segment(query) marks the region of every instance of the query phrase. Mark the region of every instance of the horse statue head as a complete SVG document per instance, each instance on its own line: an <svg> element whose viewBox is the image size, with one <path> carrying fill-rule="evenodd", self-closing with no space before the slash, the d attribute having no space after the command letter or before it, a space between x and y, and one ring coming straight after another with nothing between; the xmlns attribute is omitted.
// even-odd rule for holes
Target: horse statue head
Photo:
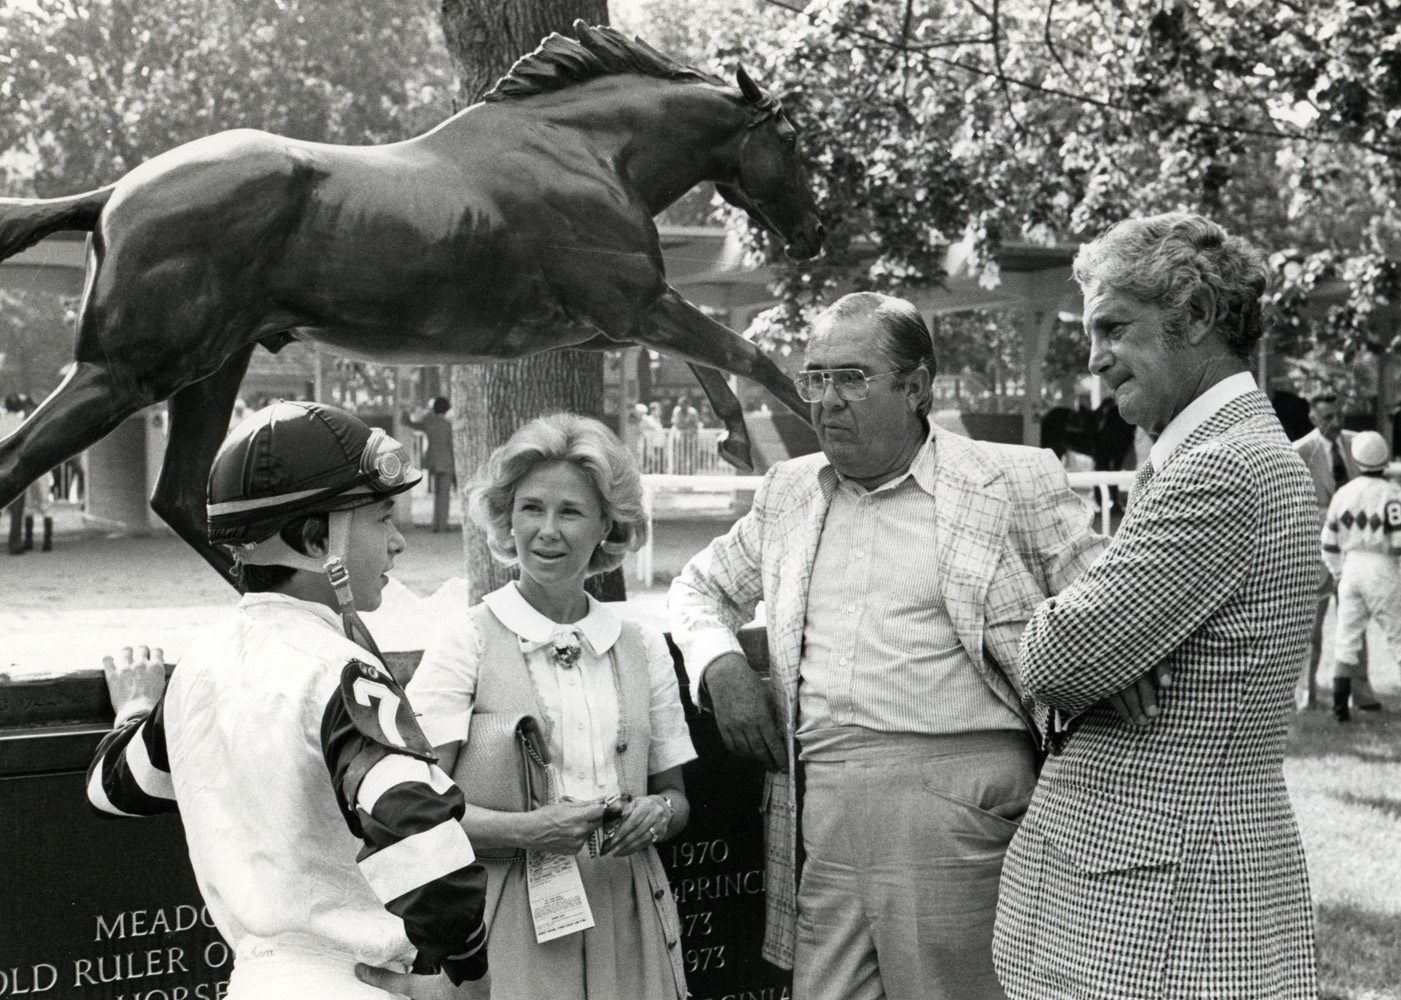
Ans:
<svg viewBox="0 0 1401 1000"><path fill-rule="evenodd" d="M758 224L780 235L786 242L785 251L792 259L809 259L818 253L826 232L818 217L799 152L798 133L778 100L758 86L740 66L736 75L742 95L752 109L752 116L740 147L737 176L731 183L716 183L716 189L725 201L743 210Z"/></svg>
<svg viewBox="0 0 1401 1000"><path fill-rule="evenodd" d="M757 224L784 239L789 257L802 260L818 254L825 234L808 183L799 148L799 134L778 100L756 84L742 67L737 69L738 92L723 79L672 59L638 38L629 38L614 29L574 21L575 38L557 33L547 36L536 50L520 59L483 99L487 102L528 101L539 96L577 92L579 109L596 121L624 117L643 127L644 135L628 138L628 144L639 147L648 143L671 150L672 157L646 156L662 198L649 206L657 212L699 180L713 181L724 200L744 210ZM665 102L643 113L633 101L620 116L618 88L603 96L588 89L589 82L630 76L637 79L665 80L690 93L693 102L680 101L676 92ZM650 87L635 91L650 96Z"/></svg>

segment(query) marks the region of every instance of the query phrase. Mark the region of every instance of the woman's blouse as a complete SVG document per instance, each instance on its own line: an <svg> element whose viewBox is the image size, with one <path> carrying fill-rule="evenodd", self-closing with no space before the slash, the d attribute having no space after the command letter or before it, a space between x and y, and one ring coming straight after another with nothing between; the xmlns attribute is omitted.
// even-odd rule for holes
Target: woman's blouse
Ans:
<svg viewBox="0 0 1401 1000"><path fill-rule="evenodd" d="M484 597L484 603L518 639L548 728L548 747L559 771L562 795L578 799L606 797L620 792L615 749L619 742L619 688L609 653L619 637L623 622L608 606L588 597L588 612L580 621L567 625L557 624L529 605L512 583ZM425 735L435 747L467 738L482 652L482 642L468 616L449 623L429 646L406 691ZM646 664L618 663L619 671L646 669L650 678L648 774L656 774L696 758L679 697L676 675L664 637L653 628L641 628ZM579 653L576 664L566 667L552 654L555 645L577 641Z"/></svg>

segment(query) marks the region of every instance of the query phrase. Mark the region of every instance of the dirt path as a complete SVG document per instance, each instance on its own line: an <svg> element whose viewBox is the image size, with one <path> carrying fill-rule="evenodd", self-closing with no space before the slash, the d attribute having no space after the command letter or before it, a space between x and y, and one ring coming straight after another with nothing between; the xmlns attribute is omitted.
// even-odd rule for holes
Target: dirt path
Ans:
<svg viewBox="0 0 1401 1000"><path fill-rule="evenodd" d="M144 537L109 537L89 531L60 531L51 552L32 551L13 557L0 550L0 672L63 672L100 668L102 656L136 642L163 648L168 659L176 657L199 628L229 613L236 599L235 590L178 538L166 534ZM460 609L466 600L459 533L436 534L414 527L405 532L408 549L398 560L381 611L365 616L383 649L421 649L439 619ZM634 592L627 613L663 624L666 581L659 581L651 590Z"/></svg>

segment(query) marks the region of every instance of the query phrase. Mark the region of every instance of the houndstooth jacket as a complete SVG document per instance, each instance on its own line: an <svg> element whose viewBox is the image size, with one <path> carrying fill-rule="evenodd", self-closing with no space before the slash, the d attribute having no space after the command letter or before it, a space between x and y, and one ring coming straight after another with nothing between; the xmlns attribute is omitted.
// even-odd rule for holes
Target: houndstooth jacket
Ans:
<svg viewBox="0 0 1401 1000"><path fill-rule="evenodd" d="M1030 725L1016 669L1017 644L1027 619L1044 598L1070 584L1100 553L1105 540L1090 530L1088 507L1070 490L1063 469L1050 451L979 442L938 431L914 461L934 463L934 502L938 522L939 572L946 605L960 640L988 686ZM789 766L787 773L768 775L764 794L767 913L764 957L791 968L796 927L796 856L797 804L794 800L796 696L809 581L825 517L837 484L837 473L821 453L775 465L757 492L752 508L732 529L691 560L673 584L670 597L672 635L688 664L703 666L724 652L742 652L734 633L752 619L758 601L765 601L770 680L786 718Z"/></svg>
<svg viewBox="0 0 1401 1000"><path fill-rule="evenodd" d="M1283 778L1282 761L1293 685L1312 620L1317 568L1317 508L1310 476L1288 442L1264 393L1252 390L1228 403L1190 435L1136 494L1109 548L1082 578L1035 613L1022 642L1022 673L1027 692L1071 715L1082 713L1061 754L1050 757L1004 865L993 953L999 976L1011 1000L1210 997L1237 1000L1316 998L1312 916L1304 857ZM1099 701L1162 661L1172 668L1172 684L1160 694L1161 713L1146 729L1130 727Z"/></svg>

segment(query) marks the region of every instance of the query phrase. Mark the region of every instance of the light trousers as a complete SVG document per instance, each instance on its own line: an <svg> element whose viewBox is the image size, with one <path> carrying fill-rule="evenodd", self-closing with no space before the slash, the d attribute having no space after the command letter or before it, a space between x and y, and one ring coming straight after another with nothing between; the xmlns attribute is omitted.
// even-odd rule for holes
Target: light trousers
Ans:
<svg viewBox="0 0 1401 1000"><path fill-rule="evenodd" d="M1033 746L1024 732L997 731L934 737L874 734L864 747L843 746L843 760L803 761L802 839L806 853L799 886L793 1000L1006 1000L993 969L991 945L1003 856L1035 789Z"/></svg>
<svg viewBox="0 0 1401 1000"><path fill-rule="evenodd" d="M385 991L362 982L354 975L355 957L349 954L327 952L277 943L259 945L236 957L225 1000L402 1000L402 995Z"/></svg>
<svg viewBox="0 0 1401 1000"><path fill-rule="evenodd" d="M431 476L433 498L432 531L443 532L449 530L451 488L454 480L453 474L445 472L433 472Z"/></svg>
<svg viewBox="0 0 1401 1000"><path fill-rule="evenodd" d="M1385 633L1392 657L1401 656L1401 569L1396 558L1385 554L1359 551L1346 553L1338 586L1337 624L1334 649L1336 678L1352 678L1355 684L1367 681L1365 637L1368 620L1375 620ZM1360 704L1375 700L1369 685L1358 700Z"/></svg>

